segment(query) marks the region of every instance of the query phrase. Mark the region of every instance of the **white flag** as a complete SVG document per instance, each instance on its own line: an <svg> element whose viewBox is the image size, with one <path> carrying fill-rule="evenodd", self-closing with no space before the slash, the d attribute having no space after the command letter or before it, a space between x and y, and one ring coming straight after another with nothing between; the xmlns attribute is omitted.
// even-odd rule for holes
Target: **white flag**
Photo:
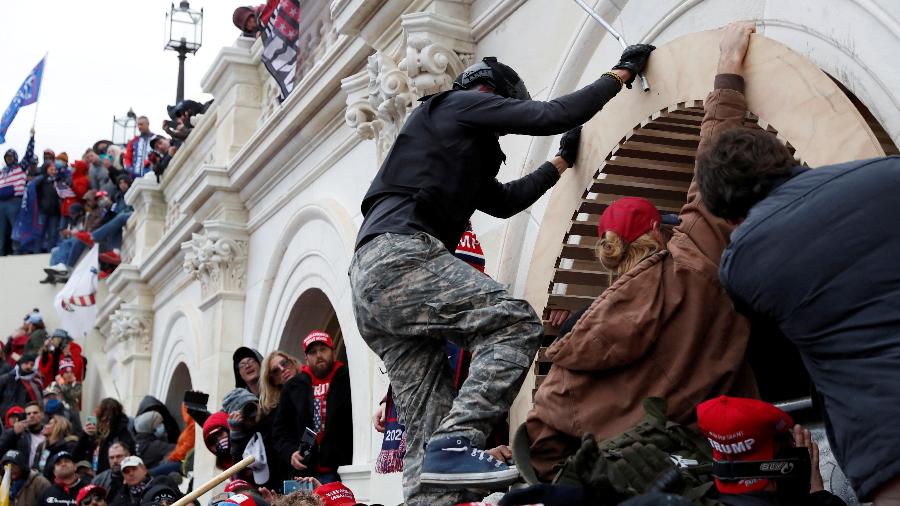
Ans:
<svg viewBox="0 0 900 506"><path fill-rule="evenodd" d="M72 338L83 340L94 327L97 315L96 295L99 270L98 252L100 248L95 244L87 254L81 259L64 287L55 297L54 305L60 317L60 328L66 330Z"/></svg>

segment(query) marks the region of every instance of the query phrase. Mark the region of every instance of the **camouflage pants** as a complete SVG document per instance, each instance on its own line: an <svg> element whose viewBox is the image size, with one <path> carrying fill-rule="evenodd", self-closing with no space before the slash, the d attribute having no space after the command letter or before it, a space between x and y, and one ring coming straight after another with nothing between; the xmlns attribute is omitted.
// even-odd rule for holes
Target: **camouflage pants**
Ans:
<svg viewBox="0 0 900 506"><path fill-rule="evenodd" d="M353 302L358 327L367 345L385 362L401 419L407 430L408 449L404 462L403 486L407 504L453 504L467 498L464 491L421 486L419 480L425 443L438 438L460 436L468 437L476 447L483 447L494 423L506 415L537 352L543 330L538 317L527 302L510 297L502 285L474 269L448 252L438 240L424 233L412 235L383 234L362 247L354 257L350 270ZM444 341L449 340L473 353L469 376L455 397Z"/></svg>

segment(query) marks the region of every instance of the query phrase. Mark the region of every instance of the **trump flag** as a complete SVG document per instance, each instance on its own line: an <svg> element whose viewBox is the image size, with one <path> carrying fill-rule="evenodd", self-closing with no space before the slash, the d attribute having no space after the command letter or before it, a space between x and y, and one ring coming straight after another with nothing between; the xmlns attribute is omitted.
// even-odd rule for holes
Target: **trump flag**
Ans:
<svg viewBox="0 0 900 506"><path fill-rule="evenodd" d="M38 63L26 78L14 97L0 120L0 144L4 143L7 130L16 116L20 108L35 103L38 99L44 69L45 57Z"/></svg>

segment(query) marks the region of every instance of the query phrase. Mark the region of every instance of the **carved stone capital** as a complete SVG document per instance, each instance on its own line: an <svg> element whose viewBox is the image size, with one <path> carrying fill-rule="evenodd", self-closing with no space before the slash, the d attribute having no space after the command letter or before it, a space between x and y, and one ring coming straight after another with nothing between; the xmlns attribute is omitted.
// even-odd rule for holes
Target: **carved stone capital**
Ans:
<svg viewBox="0 0 900 506"><path fill-rule="evenodd" d="M185 253L183 266L186 272L200 282L204 297L220 292L243 292L245 285L245 278L248 248L248 244L246 240L229 237L213 237L205 233L194 233L191 240L182 244L182 249Z"/></svg>
<svg viewBox="0 0 900 506"><path fill-rule="evenodd" d="M409 75L411 88L418 97L429 95L450 89L454 78L471 63L474 50L474 44L471 33L471 28L467 22L433 12L417 12L403 15L401 23L406 41L406 54L399 66Z"/></svg>
<svg viewBox="0 0 900 506"><path fill-rule="evenodd" d="M345 114L345 122L350 128L354 129L361 138L369 140L375 138L377 133L373 122L377 119L376 110L370 103L368 90L369 76L367 70L341 80L341 86L347 97L346 101L347 107Z"/></svg>
<svg viewBox="0 0 900 506"><path fill-rule="evenodd" d="M134 351L141 353L149 353L152 340L153 326L153 315L152 310L133 304L124 304L111 314L109 336L107 347L111 347L121 342L129 343L134 346Z"/></svg>

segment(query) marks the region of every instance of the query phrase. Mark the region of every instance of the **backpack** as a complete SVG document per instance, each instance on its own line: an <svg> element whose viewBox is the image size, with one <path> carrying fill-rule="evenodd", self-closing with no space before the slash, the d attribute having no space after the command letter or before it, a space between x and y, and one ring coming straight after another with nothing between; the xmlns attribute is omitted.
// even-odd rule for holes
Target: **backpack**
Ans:
<svg viewBox="0 0 900 506"><path fill-rule="evenodd" d="M645 417L639 424L618 435L599 442L590 434L584 435L579 449L560 466L553 484L583 487L592 504L603 505L617 504L632 497L656 491L684 496L697 506L711 506L720 505L712 474L712 451L706 439L699 433L687 427L668 420L666 415L667 405L665 399L650 397L643 401ZM537 479L527 457L525 462L520 462L519 457L528 454L527 432L520 430L514 443L514 450L520 471L529 483L536 483Z"/></svg>

